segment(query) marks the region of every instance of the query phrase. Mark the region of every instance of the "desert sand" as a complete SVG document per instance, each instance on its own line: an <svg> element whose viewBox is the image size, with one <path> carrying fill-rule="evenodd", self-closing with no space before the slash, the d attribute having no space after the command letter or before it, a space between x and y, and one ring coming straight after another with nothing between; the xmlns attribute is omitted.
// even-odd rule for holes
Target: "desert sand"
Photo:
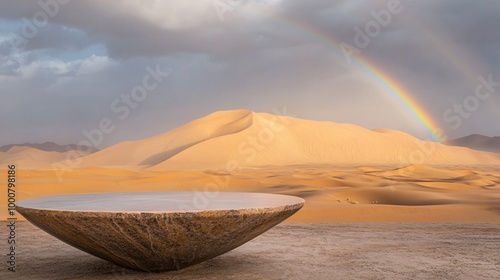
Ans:
<svg viewBox="0 0 500 280"><path fill-rule="evenodd" d="M447 166L435 167L416 165L401 168L384 166L372 167L353 167L293 165L289 166L272 166L256 168L243 168L237 172L229 173L225 170L189 171L126 170L103 168L85 168L77 169L60 174L57 170L25 170L18 167L17 184L17 200L55 195L82 193L112 192L183 191L199 192L201 199L212 197L214 193L227 191L236 192L256 192L294 195L304 198L306 202L305 207L291 218L290 222L446 222L461 223L500 223L500 167ZM5 205L7 196L3 196L1 202ZM5 219L7 212L3 212L0 218ZM7 174L6 170L1 170L1 174Z"/></svg>
<svg viewBox="0 0 500 280"><path fill-rule="evenodd" d="M500 225L422 224L369 224L365 223L349 224L285 224L279 225L241 247L213 259L179 271L163 273L146 273L123 268L80 251L54 238L27 222L18 222L18 266L15 275L2 269L0 273L0 278L9 277L16 279L204 279L458 279L500 279Z"/></svg>

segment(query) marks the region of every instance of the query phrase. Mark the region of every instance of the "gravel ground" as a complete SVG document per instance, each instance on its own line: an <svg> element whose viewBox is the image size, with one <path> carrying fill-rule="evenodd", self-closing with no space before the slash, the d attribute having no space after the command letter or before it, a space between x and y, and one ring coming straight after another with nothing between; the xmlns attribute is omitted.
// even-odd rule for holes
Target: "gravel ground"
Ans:
<svg viewBox="0 0 500 280"><path fill-rule="evenodd" d="M1 261L5 267L0 271L0 279L468 279L500 279L500 225L490 224L371 224L367 223L349 224L282 224L246 244L230 252L216 258L180 271L161 273L146 273L126 269L87 254L65 244L26 222L17 222L16 236L17 240L17 272L7 272L6 261ZM5 259L8 252L6 239L3 240L1 254ZM6 222L2 222L2 236L6 235Z"/></svg>

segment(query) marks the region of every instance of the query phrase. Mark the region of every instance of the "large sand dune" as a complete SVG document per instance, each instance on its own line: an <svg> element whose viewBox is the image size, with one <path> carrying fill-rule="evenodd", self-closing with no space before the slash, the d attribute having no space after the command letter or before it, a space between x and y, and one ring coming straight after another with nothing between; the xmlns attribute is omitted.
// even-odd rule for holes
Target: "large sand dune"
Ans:
<svg viewBox="0 0 500 280"><path fill-rule="evenodd" d="M472 150L467 148L446 146L438 143L425 142L404 133L385 129L369 130L355 125L313 121L253 112L245 110L217 112L168 132L148 139L122 143L84 157L82 166L122 166L152 168L160 170L175 169L204 169L297 164L334 164L357 165L389 164L403 166L413 164L494 164L500 163L500 155Z"/></svg>

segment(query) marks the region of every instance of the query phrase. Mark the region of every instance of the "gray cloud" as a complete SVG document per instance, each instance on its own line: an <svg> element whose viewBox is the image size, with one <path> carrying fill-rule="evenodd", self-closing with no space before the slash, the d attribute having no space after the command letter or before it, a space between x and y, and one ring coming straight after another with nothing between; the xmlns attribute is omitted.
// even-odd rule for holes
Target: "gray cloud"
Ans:
<svg viewBox="0 0 500 280"><path fill-rule="evenodd" d="M162 1L156 8L151 1L73 1L60 7L60 11L25 44L16 49L12 47L12 38L4 34L22 34L22 29L9 27L5 23L22 23L21 18L31 19L42 8L32 1L8 1L0 4L0 42L0 97L0 126L11 132L1 136L0 143L55 141L61 143L75 143L82 139L82 130L95 128L102 118L112 118L117 128L113 133L106 136L103 146L126 140L152 136L217 110L241 108L272 112L274 108L288 107L288 111L298 117L358 124L370 128L386 127L402 130L423 138L429 136L413 115L362 69L348 63L331 43L307 30L311 27L340 42L354 44L355 26L362 28L374 17L371 13L386 9L388 1L295 1L248 1L226 13L221 22L211 1ZM472 75L493 75L495 81L500 81L500 36L496 29L500 22L500 5L494 1L408 1L401 0L402 12L393 16L390 22L361 52L362 56L373 62L405 87L426 109L452 138L472 133L500 135L500 128L497 124L500 101L497 93L483 103L456 129L442 118L445 111L474 93L477 83ZM111 109L112 102L142 83L147 66L170 70L171 75L122 121ZM97 45L105 49L104 53L92 55L87 49ZM470 66L469 77L465 77L458 60Z"/></svg>

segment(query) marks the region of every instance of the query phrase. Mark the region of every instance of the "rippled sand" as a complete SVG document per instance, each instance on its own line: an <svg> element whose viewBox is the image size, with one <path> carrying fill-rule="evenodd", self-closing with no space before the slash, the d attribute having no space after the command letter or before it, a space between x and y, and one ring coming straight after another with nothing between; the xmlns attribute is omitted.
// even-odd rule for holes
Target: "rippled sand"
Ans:
<svg viewBox="0 0 500 280"><path fill-rule="evenodd" d="M292 217L290 221L304 223L315 222L406 222L500 223L500 171L498 166L430 166L416 165L400 168L388 166L352 167L301 165L273 166L257 168L246 168L230 174L223 170L193 171L169 171L127 170L103 168L87 168L67 171L59 181L55 170L25 170L20 168L17 175L18 183L16 188L18 200L55 195L83 193L117 192L195 191L207 199L214 196L214 192L255 192L284 194L300 196L306 200L305 207ZM7 196L0 196L0 202L6 202ZM2 212L0 218L4 220L6 212Z"/></svg>

